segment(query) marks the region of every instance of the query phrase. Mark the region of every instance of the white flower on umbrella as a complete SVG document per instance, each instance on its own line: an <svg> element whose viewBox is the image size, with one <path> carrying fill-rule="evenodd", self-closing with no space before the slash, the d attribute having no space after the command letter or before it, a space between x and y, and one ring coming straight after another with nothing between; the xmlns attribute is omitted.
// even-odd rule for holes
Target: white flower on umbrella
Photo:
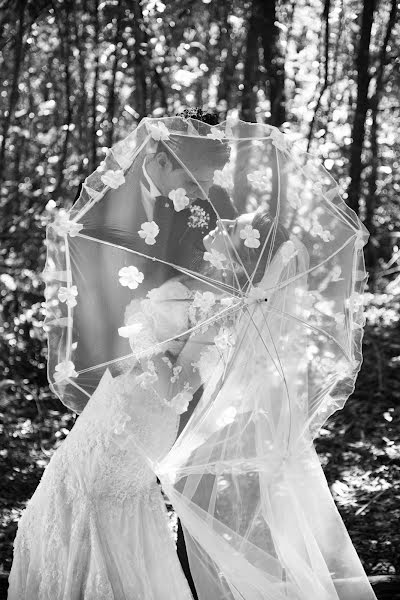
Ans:
<svg viewBox="0 0 400 600"><path fill-rule="evenodd" d="M258 230L254 228L250 225L246 225L240 232L240 238L244 240L244 245L250 248L258 248L260 245L260 234Z"/></svg>
<svg viewBox="0 0 400 600"><path fill-rule="evenodd" d="M55 365L54 379L57 383L66 378L77 377L78 375L75 370L75 366L73 362L69 360L65 360Z"/></svg>
<svg viewBox="0 0 400 600"><path fill-rule="evenodd" d="M226 189L231 189L233 186L233 180L231 171L226 166L221 170L214 170L213 183Z"/></svg>
<svg viewBox="0 0 400 600"><path fill-rule="evenodd" d="M113 189L116 189L122 185L125 181L124 173L122 169L116 170L107 170L101 177L101 181L106 185Z"/></svg>
<svg viewBox="0 0 400 600"><path fill-rule="evenodd" d="M208 135L207 133L207 138L213 139L216 140L221 140L225 138L225 134L223 131L216 127L211 127L211 131Z"/></svg>
<svg viewBox="0 0 400 600"><path fill-rule="evenodd" d="M174 209L178 212L184 209L188 206L189 202L189 198L186 196L186 192L184 188L178 188L169 192L168 197L172 200L174 205Z"/></svg>
<svg viewBox="0 0 400 600"><path fill-rule="evenodd" d="M222 253L215 250L216 249L211 249L211 252L205 252L203 256L204 260L209 262L217 269L222 269L227 268L225 264L227 260L226 256Z"/></svg>
<svg viewBox="0 0 400 600"><path fill-rule="evenodd" d="M118 328L118 333L121 337L126 338L130 338L136 336L142 329L143 328L143 324L139 323L133 323L135 324L125 326Z"/></svg>
<svg viewBox="0 0 400 600"><path fill-rule="evenodd" d="M291 144L286 135L276 128L273 128L270 133L270 138L274 146L279 150L283 152L290 152L290 146Z"/></svg>
<svg viewBox="0 0 400 600"><path fill-rule="evenodd" d="M138 231L140 237L144 240L146 244L151 245L156 243L155 237L156 238L159 232L159 228L157 224L153 221L150 222L146 222L141 225L141 230Z"/></svg>
<svg viewBox="0 0 400 600"><path fill-rule="evenodd" d="M78 223L74 221L69 220L67 211L61 208L53 223L53 226L57 234L61 236L68 235L71 237L75 237L83 227L83 223Z"/></svg>
<svg viewBox="0 0 400 600"><path fill-rule="evenodd" d="M169 139L170 133L168 129L165 124L161 122L157 122L156 124L147 124L151 137L156 141L165 140Z"/></svg>
<svg viewBox="0 0 400 600"><path fill-rule="evenodd" d="M341 273L341 268L338 264L337 266L333 267L331 275L331 281L335 282L343 280L343 277L340 277Z"/></svg>
<svg viewBox="0 0 400 600"><path fill-rule="evenodd" d="M192 400L193 396L187 389L185 389L174 396L169 403L170 407L174 409L177 414L181 414L187 410L189 402Z"/></svg>
<svg viewBox="0 0 400 600"><path fill-rule="evenodd" d="M281 248L282 256L282 260L284 265L287 265L288 262L298 254L298 250L297 250L293 241L289 240L283 244Z"/></svg>
<svg viewBox="0 0 400 600"><path fill-rule="evenodd" d="M67 306L71 308L77 305L76 297L78 296L78 292L77 287L74 285L70 287L60 287L58 293L58 297L61 302L66 302Z"/></svg>
<svg viewBox="0 0 400 600"><path fill-rule="evenodd" d="M203 293L198 291L196 291L193 301L192 306L200 309L205 314L209 312L216 302L216 298L214 293L207 291Z"/></svg>
<svg viewBox="0 0 400 600"><path fill-rule="evenodd" d="M136 289L140 283L142 283L144 278L144 274L138 270L135 266L131 265L131 266L121 268L118 273L119 277L120 284L131 289Z"/></svg>

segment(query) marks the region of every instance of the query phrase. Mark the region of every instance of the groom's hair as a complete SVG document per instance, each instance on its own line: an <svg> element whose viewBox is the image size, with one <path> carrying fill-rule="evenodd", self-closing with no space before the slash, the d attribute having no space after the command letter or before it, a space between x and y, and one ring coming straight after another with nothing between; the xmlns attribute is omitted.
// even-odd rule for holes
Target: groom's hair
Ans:
<svg viewBox="0 0 400 600"><path fill-rule="evenodd" d="M219 118L217 113L213 112L204 112L200 107L190 108L186 109L181 112L176 114L175 116L181 117L185 119L192 118L212 126L216 126L219 122Z"/></svg>
<svg viewBox="0 0 400 600"><path fill-rule="evenodd" d="M178 156L189 170L195 170L200 166L205 166L214 167L214 169L222 168L229 161L230 153L230 147L226 141L208 138L203 134L210 131L208 127L201 128L200 123L212 126L217 125L219 121L217 113L204 112L199 108L190 108L174 115L180 117L184 120L191 118L200 122L198 126L196 127L200 134L198 137L192 136L178 135L171 134L168 140L159 143L157 147L156 154L162 151L166 151L166 145L171 149L170 158L174 170L183 168L181 164L175 159L174 154Z"/></svg>

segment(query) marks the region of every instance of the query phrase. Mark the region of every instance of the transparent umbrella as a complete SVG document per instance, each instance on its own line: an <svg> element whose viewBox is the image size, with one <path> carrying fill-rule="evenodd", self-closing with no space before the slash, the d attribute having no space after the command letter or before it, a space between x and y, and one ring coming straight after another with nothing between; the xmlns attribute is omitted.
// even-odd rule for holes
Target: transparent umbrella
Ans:
<svg viewBox="0 0 400 600"><path fill-rule="evenodd" d="M366 599L375 597L329 491L313 442L327 418L342 406L352 392L362 360L363 294L367 278L362 251L369 233L340 195L336 183L315 157L303 152L274 126L230 120L213 127L196 120L176 118L144 119L133 133L111 149L97 171L85 180L81 196L69 212L63 212L47 229L46 298L49 348L48 375L51 388L67 406L80 413L105 374L132 379L132 398L152 394L182 417L180 431L175 443L160 457L138 439L138 448L160 480L182 522L192 573L200 599ZM240 211L236 220L223 220L223 199L228 193ZM133 415L119 419L122 430Z"/></svg>

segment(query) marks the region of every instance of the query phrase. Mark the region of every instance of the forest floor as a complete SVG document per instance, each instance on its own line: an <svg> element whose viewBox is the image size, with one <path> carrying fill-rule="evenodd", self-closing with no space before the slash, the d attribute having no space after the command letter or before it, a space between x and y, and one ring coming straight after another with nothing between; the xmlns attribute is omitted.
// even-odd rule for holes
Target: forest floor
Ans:
<svg viewBox="0 0 400 600"><path fill-rule="evenodd" d="M356 390L343 409L335 413L325 425L316 441L316 446L331 492L368 576L385 575L400 575L400 431L400 297L381 294L369 298L364 343L364 360L357 382ZM28 500L32 495L51 456L73 426L74 418L52 394L47 388L33 394L28 380L24 380L25 398L17 398L11 387L0 390L0 515L0 574L10 571L12 559L12 546L19 518ZM41 397L39 402L31 397Z"/></svg>

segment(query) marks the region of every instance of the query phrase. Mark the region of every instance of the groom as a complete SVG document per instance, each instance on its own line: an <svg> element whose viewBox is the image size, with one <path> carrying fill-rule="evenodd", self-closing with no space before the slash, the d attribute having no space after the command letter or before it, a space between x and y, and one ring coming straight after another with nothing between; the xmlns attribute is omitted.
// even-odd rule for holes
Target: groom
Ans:
<svg viewBox="0 0 400 600"><path fill-rule="evenodd" d="M228 218L235 212L228 195L222 188L213 185L214 170L221 170L228 161L230 148L227 141L206 136L210 129L201 122L197 114L195 119L185 121L181 118L171 119L172 125L169 139L156 142L152 136L142 148L129 168L125 171L123 183L107 190L101 201L93 204L80 220L83 225L83 235L103 243L87 242L80 254L79 272L73 273L79 289L98 289L95 311L107 314L107 318L97 330L96 344L88 345L83 335L76 351L82 364L89 367L127 354L126 339L118 335L125 309L132 297L131 288L119 286L117 295L109 282L117 278L117 261L123 267L133 264L145 277L135 292L135 298L144 298L149 290L160 285L180 272L171 265L197 271L203 260L204 250L202 240L209 231L215 228L217 218L209 197L221 217ZM80 298L80 311L75 316L77 328L83 327L93 319L93 297L82 294ZM160 228L155 243L149 245L140 234L142 225L154 222ZM182 188L191 202L184 208L174 202L173 192ZM150 128L144 127L141 134L145 140ZM203 126L205 131L197 135L195 129ZM187 136L188 125L191 132Z"/></svg>

